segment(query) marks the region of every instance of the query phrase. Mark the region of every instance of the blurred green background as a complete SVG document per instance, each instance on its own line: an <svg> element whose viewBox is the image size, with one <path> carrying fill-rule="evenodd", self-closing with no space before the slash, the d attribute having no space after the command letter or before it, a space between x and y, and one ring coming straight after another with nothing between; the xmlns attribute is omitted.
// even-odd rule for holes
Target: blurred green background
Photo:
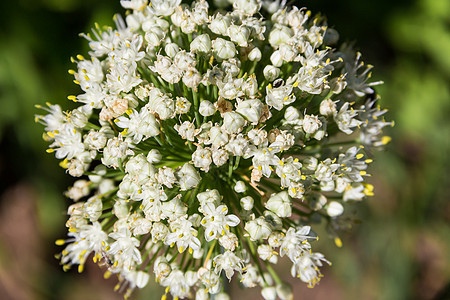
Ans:
<svg viewBox="0 0 450 300"><path fill-rule="evenodd" d="M305 0L294 4L325 14L331 26L338 30L342 41L354 41L367 63L375 64L374 79L386 82L376 90L382 95L382 105L390 110L387 118L396 122L396 127L388 129L393 139L385 151L376 154L376 162L372 166L372 182L375 186L375 196L353 207L362 223L342 233L344 247L338 248L324 234L315 249L324 253L333 262L333 266L324 268L325 278L311 291L298 281L292 281L297 299L450 299L450 175L450 6L450 0L359 1L355 0ZM88 32L95 22L112 25L112 14L122 12L118 1L104 0L19 0L0 2L0 260L0 299L121 299L121 295L113 292L114 279L105 280L97 266L89 265L81 276L75 271L63 272L53 255L61 250L54 244L54 240L65 236L65 211L70 202L63 197L63 192L71 182L52 155L45 152L46 143L41 140L42 127L34 123L34 114L41 113L33 106L47 101L68 106L67 95L79 93L67 70L72 67L69 58L79 53L87 54L87 41L77 36L81 32ZM259 290L242 292L235 286L231 299L260 299ZM160 294L151 286L134 295L136 299L160 299ZM289 271L282 269L283 277L290 280Z"/></svg>

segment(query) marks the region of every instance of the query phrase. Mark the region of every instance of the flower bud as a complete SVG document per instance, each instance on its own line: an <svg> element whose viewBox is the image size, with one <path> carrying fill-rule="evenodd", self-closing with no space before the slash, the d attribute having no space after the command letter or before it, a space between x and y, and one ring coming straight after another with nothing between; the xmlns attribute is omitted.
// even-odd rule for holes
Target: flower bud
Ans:
<svg viewBox="0 0 450 300"><path fill-rule="evenodd" d="M166 45L165 48L164 48L167 55L172 58L178 53L180 49L178 45L175 43L170 43Z"/></svg>
<svg viewBox="0 0 450 300"><path fill-rule="evenodd" d="M141 271L137 271L136 274L136 285L138 288L142 288L146 286L148 283L149 279L149 275L147 272Z"/></svg>
<svg viewBox="0 0 450 300"><path fill-rule="evenodd" d="M252 210L254 203L254 199L252 197L248 196L247 196L240 199L240 203L243 209L248 211Z"/></svg>
<svg viewBox="0 0 450 300"><path fill-rule="evenodd" d="M286 110L284 116L284 118L288 121L293 122L298 120L302 118L302 116L300 112L295 107L291 106L288 106Z"/></svg>
<svg viewBox="0 0 450 300"><path fill-rule="evenodd" d="M275 50L270 57L270 59L272 63L275 67L281 67L283 63L283 59L282 58L281 53L279 50Z"/></svg>
<svg viewBox="0 0 450 300"><path fill-rule="evenodd" d="M238 193L244 193L246 190L246 186L244 182L243 181L239 181L235 183L234 190Z"/></svg>
<svg viewBox="0 0 450 300"><path fill-rule="evenodd" d="M211 23L209 26L210 30L214 33L220 35L227 35L227 30L231 23L231 18L228 16L223 16L219 14L211 21Z"/></svg>
<svg viewBox="0 0 450 300"><path fill-rule="evenodd" d="M248 43L247 44L250 34L250 33L249 29L245 26L241 26L235 25L233 24L228 27L227 31L228 35L232 41L237 43L239 46L243 47L247 47Z"/></svg>
<svg viewBox="0 0 450 300"><path fill-rule="evenodd" d="M216 38L212 43L212 47L214 51L215 56L221 59L228 59L234 57L236 53L236 49L234 43L223 39L221 38Z"/></svg>
<svg viewBox="0 0 450 300"><path fill-rule="evenodd" d="M268 65L264 68L263 72L265 79L271 82L275 80L280 74L280 69L272 65Z"/></svg>
<svg viewBox="0 0 450 300"><path fill-rule="evenodd" d="M190 47L191 52L196 53L198 52L207 53L211 50L211 40L208 34L203 34L198 36L191 42Z"/></svg>
<svg viewBox="0 0 450 300"><path fill-rule="evenodd" d="M288 283L282 283L277 285L276 289L278 297L282 300L294 300L292 288Z"/></svg>
<svg viewBox="0 0 450 300"><path fill-rule="evenodd" d="M284 43L287 43L289 40L294 34L292 30L288 27L283 25L277 24L276 23L274 27L272 30L269 35L269 43L273 46L271 47L276 47Z"/></svg>
<svg viewBox="0 0 450 300"><path fill-rule="evenodd" d="M249 233L250 239L254 241L268 238L272 231L271 225L262 217L260 217L254 220L246 222L244 229Z"/></svg>
<svg viewBox="0 0 450 300"><path fill-rule="evenodd" d="M261 294L264 299L265 300L276 300L277 296L277 292L276 288L272 286L273 287L268 286L270 287L265 287L261 290Z"/></svg>
<svg viewBox="0 0 450 300"><path fill-rule="evenodd" d="M251 61L260 61L262 57L262 54L259 48L255 47L250 51L248 55L248 59Z"/></svg>
<svg viewBox="0 0 450 300"><path fill-rule="evenodd" d="M270 198L267 202L265 206L266 206L266 208L270 210L280 217L290 217L292 213L291 203L290 198L287 192L286 191L282 191L282 192L276 194L272 194Z"/></svg>
<svg viewBox="0 0 450 300"><path fill-rule="evenodd" d="M229 134L238 133L241 131L245 123L245 120L239 113L235 112L226 112L223 117L224 117L223 126L222 124L222 129Z"/></svg>
<svg viewBox="0 0 450 300"><path fill-rule="evenodd" d="M264 105L260 100L256 99L251 99L249 100L243 101L239 103L237 108L236 111L237 112L243 116L249 121L253 124L257 124L261 116L262 110Z"/></svg>
<svg viewBox="0 0 450 300"><path fill-rule="evenodd" d="M160 152L156 149L151 149L148 154L147 157L147 161L150 163L159 163L161 160L162 156Z"/></svg>
<svg viewBox="0 0 450 300"><path fill-rule="evenodd" d="M340 215L344 212L344 207L339 202L335 201L330 201L332 202L329 202L326 209L327 213L330 217L336 217Z"/></svg>
<svg viewBox="0 0 450 300"><path fill-rule="evenodd" d="M207 100L203 100L200 102L199 111L200 115L204 116L205 117L213 115L216 111L214 104Z"/></svg>
<svg viewBox="0 0 450 300"><path fill-rule="evenodd" d="M180 186L180 190L183 191L188 190L196 186L197 186L201 179L200 175L196 169L190 164L189 163L185 163L181 169L179 170L177 174L179 179L178 179Z"/></svg>

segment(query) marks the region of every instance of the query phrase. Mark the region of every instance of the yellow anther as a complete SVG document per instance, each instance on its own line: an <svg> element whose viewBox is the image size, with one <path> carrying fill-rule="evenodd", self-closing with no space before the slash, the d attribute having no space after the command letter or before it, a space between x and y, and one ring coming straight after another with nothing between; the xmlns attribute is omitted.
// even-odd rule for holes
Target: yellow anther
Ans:
<svg viewBox="0 0 450 300"><path fill-rule="evenodd" d="M281 160L280 159L279 163L282 167L284 164L285 163Z"/></svg>
<svg viewBox="0 0 450 300"><path fill-rule="evenodd" d="M82 264L81 263L78 267L78 272L81 273L82 273L84 269L84 265Z"/></svg>
<svg viewBox="0 0 450 300"><path fill-rule="evenodd" d="M294 81L293 87L297 87L299 84L299 83L297 80L295 83Z"/></svg>
<svg viewBox="0 0 450 300"><path fill-rule="evenodd" d="M53 153L54 151L54 149L50 148L45 151L48 153Z"/></svg>
<svg viewBox="0 0 450 300"><path fill-rule="evenodd" d="M118 261L115 261L113 265L115 267L119 266L118 265Z"/></svg>
<svg viewBox="0 0 450 300"><path fill-rule="evenodd" d="M178 249L179 253L181 253L185 250L184 249L183 247L179 247Z"/></svg>
<svg viewBox="0 0 450 300"><path fill-rule="evenodd" d="M188 248L190 249L188 250L191 255L193 254L193 249L192 248Z"/></svg>
<svg viewBox="0 0 450 300"><path fill-rule="evenodd" d="M373 160L371 159L366 159L365 162L366 163L368 164L373 162Z"/></svg>
<svg viewBox="0 0 450 300"><path fill-rule="evenodd" d="M269 88L267 89L272 89L272 84L269 83L267 87Z"/></svg>
<svg viewBox="0 0 450 300"><path fill-rule="evenodd" d="M85 59L84 58L81 54L78 54L76 57L77 59L81 61Z"/></svg>
<svg viewBox="0 0 450 300"><path fill-rule="evenodd" d="M78 231L74 228L71 228L67 231L72 232L76 232Z"/></svg>
<svg viewBox="0 0 450 300"><path fill-rule="evenodd" d="M86 75L85 74L84 78L87 82L88 81L91 79Z"/></svg>
<svg viewBox="0 0 450 300"><path fill-rule="evenodd" d="M65 244L65 240L61 239L59 239L55 241L55 243L56 245L61 246Z"/></svg>
<svg viewBox="0 0 450 300"><path fill-rule="evenodd" d="M365 171L360 171L360 175L363 176L367 174L367 172Z"/></svg>
<svg viewBox="0 0 450 300"><path fill-rule="evenodd" d="M387 136L383 136L381 140L382 144L384 145L388 144L391 140L391 137Z"/></svg>
<svg viewBox="0 0 450 300"><path fill-rule="evenodd" d="M127 109L126 112L127 116L128 115L132 114L133 111L131 109Z"/></svg>
<svg viewBox="0 0 450 300"><path fill-rule="evenodd" d="M81 83L77 80L73 80L74 83L78 85Z"/></svg>
<svg viewBox="0 0 450 300"><path fill-rule="evenodd" d="M227 207L223 207L222 209L222 213L223 212L227 211Z"/></svg>
<svg viewBox="0 0 450 300"><path fill-rule="evenodd" d="M67 96L67 99L73 101L73 102L77 102L76 96L72 95Z"/></svg>
<svg viewBox="0 0 450 300"><path fill-rule="evenodd" d="M334 240L335 243L337 247L341 248L342 246L342 242L340 238L339 237L335 237Z"/></svg>
<svg viewBox="0 0 450 300"><path fill-rule="evenodd" d="M70 75L74 75L76 73L75 70L71 69L69 69L68 72Z"/></svg>
<svg viewBox="0 0 450 300"><path fill-rule="evenodd" d="M360 159L364 157L364 154L360 153L361 154L357 154L356 157L358 159Z"/></svg>

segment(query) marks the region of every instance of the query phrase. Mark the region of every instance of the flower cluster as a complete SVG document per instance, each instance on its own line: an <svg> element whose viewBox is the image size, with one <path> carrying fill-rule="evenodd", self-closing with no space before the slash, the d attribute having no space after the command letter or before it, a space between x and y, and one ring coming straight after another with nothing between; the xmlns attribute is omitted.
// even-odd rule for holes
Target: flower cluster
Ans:
<svg viewBox="0 0 450 300"><path fill-rule="evenodd" d="M327 27L322 17L313 17L309 10L284 6L280 1L238 0L213 1L215 6L232 5L232 10L214 10L205 0L198 0L188 7L179 0L122 0L121 4L128 12L125 19L118 15L114 18L117 28L97 26L91 33L82 35L90 42L89 60L80 55L72 59L77 68L69 71L83 92L67 98L81 105L71 111L64 111L57 105L42 106L49 114L35 116L45 127L44 139L50 142L48 153L53 152L70 175L78 178L65 195L74 201L68 211L69 239L56 241L66 247L59 256L65 269L77 264L80 272L89 257L107 268L105 275L115 274L119 277L118 289L127 289L126 296L136 287L141 288L147 284L151 273L162 286L175 298L228 299L224 289L226 282L236 276L244 287L260 286L264 299L292 299L292 290L277 275L271 266L284 256L292 262L291 273L312 288L322 277L319 267L329 263L321 253L313 252L311 242L317 239L310 226L319 219L328 222L331 236L341 245L337 232L344 207L373 194L373 187L366 182L371 150L385 145L390 139L382 134L383 127L392 124L383 120L385 112L377 106L378 97L372 87L380 82L370 82L372 66L364 64L360 54L347 45L337 46L339 37L335 30Z"/></svg>

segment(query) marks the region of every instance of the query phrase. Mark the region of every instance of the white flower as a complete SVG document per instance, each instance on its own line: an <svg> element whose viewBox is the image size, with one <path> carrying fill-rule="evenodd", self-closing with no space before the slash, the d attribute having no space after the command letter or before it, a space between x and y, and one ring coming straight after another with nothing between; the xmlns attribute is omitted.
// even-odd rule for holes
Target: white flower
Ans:
<svg viewBox="0 0 450 300"><path fill-rule="evenodd" d="M170 224L171 233L169 233L164 241L166 245L171 245L172 243L176 244L180 253L184 252L184 251L190 247L191 251L199 249L201 245L197 237L196 239L197 234L197 230L194 229L191 222L183 218L174 219Z"/></svg>
<svg viewBox="0 0 450 300"><path fill-rule="evenodd" d="M326 99L322 101L320 105L320 114L326 116L335 116L337 112L336 107L336 103L339 101L333 101L330 99Z"/></svg>
<svg viewBox="0 0 450 300"><path fill-rule="evenodd" d="M210 166L212 162L211 151L207 148L198 147L196 151L192 154L192 161L195 167L199 168L204 171L207 172L209 171L209 166Z"/></svg>
<svg viewBox="0 0 450 300"><path fill-rule="evenodd" d="M131 236L131 232L126 228L122 227L118 232L109 233L109 237L115 240L110 246L110 248L107 253L116 257L118 264L124 268L129 270L137 264L140 264L142 261L141 255L137 247L139 246L139 240Z"/></svg>
<svg viewBox="0 0 450 300"><path fill-rule="evenodd" d="M303 130L308 134L312 134L316 132L322 125L322 124L318 117L313 115L305 115L303 121Z"/></svg>
<svg viewBox="0 0 450 300"><path fill-rule="evenodd" d="M174 128L183 139L186 139L190 141L194 141L194 137L196 130L194 123L188 122L190 121L185 121L180 125L176 124L174 127Z"/></svg>
<svg viewBox="0 0 450 300"><path fill-rule="evenodd" d="M205 238L208 242L219 237L229 233L230 227L234 227L238 225L240 221L238 217L232 214L227 215L228 209L225 205L220 205L216 208L213 203L209 202L202 205L203 213L205 217L202 219L201 224L205 229Z"/></svg>
<svg viewBox="0 0 450 300"><path fill-rule="evenodd" d="M234 253L228 250L221 254L216 256L213 260L215 264L215 270L216 274L220 274L221 270L225 271L226 276L230 281L235 271L241 272L243 267L243 263L241 259Z"/></svg>
<svg viewBox="0 0 450 300"><path fill-rule="evenodd" d="M227 151L223 149L216 149L218 150L214 150L212 154L212 158L215 165L220 166L224 165L228 160L229 156L228 151Z"/></svg>
<svg viewBox="0 0 450 300"><path fill-rule="evenodd" d="M348 110L349 104L348 102L345 102L339 111L335 116L334 118L340 130L347 134L351 134L353 132L353 128L359 126L362 122L356 119L353 117L357 116L357 112L352 109Z"/></svg>
<svg viewBox="0 0 450 300"><path fill-rule="evenodd" d="M292 266L291 273L293 277L298 277L304 282L308 283L308 287L314 287L315 284L320 280L321 274L318 267L322 266L322 261L330 264L330 262L324 258L323 254L319 253L311 253L306 250L296 263Z"/></svg>

